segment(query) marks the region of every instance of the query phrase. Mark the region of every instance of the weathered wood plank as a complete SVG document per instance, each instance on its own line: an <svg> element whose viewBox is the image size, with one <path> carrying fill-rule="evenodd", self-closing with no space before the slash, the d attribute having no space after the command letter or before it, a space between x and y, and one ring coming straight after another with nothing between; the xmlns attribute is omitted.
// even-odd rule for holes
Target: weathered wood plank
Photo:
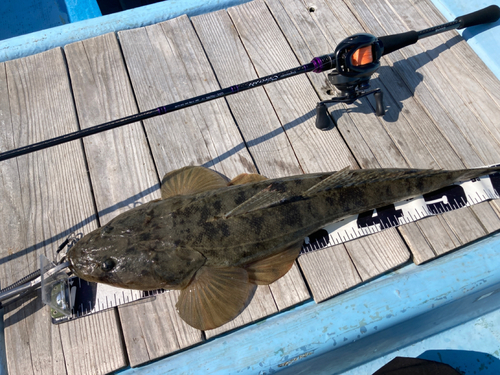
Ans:
<svg viewBox="0 0 500 375"><path fill-rule="evenodd" d="M419 226L414 223L410 223L405 226L404 230L400 230L401 234L408 246L410 250L412 257L413 263L420 264L431 259L435 258L436 254L422 232Z"/></svg>
<svg viewBox="0 0 500 375"><path fill-rule="evenodd" d="M315 128L314 122L315 108L318 98L306 75L300 75L266 85L264 88L270 98L276 112L298 157L303 170L307 172L331 170L333 166L338 167L350 165L354 167L356 164L338 131L334 129L328 132L322 132ZM259 0L229 9L229 13L241 37L243 43L259 76L263 76L298 66L300 63L294 55L282 33L276 24L264 3ZM322 150L321 154L318 149Z"/></svg>
<svg viewBox="0 0 500 375"><path fill-rule="evenodd" d="M275 112L263 88L259 87L227 98L228 104L252 156L260 173L270 178L282 177L302 173L300 165ZM235 84L255 79L257 76L240 40L228 15L224 10L199 16L191 19L219 83L223 87L229 87ZM298 268L295 264L290 272L270 286L275 302L280 310L291 306L310 298L309 293Z"/></svg>
<svg viewBox="0 0 500 375"><path fill-rule="evenodd" d="M126 31L119 33L121 43L140 110L145 110L220 89L202 47L187 17L183 16L160 24L141 29ZM247 172L254 173L256 169L240 135L224 99L219 99L149 120L144 123L156 165L161 176L168 171L188 165L196 164L211 167L231 178L241 173ZM264 317L277 311L277 307L267 286L258 287L252 301L242 314L224 326L206 333L207 336L212 336Z"/></svg>
<svg viewBox="0 0 500 375"><path fill-rule="evenodd" d="M149 136L155 140L150 143L160 177L175 166L193 164L209 166L230 177L243 172L256 172L255 168L230 115L225 100L219 99L145 121L145 127ZM175 29L174 24L181 22L177 19L162 24L140 29L126 31L119 33L127 64L135 92L139 93L137 99L140 110L145 110L212 91L219 88L207 61L196 64L190 61L188 45L196 43L199 49L192 59L196 61L204 57L201 46L196 40L176 43L176 38L182 39L179 34L187 30L171 30L167 35L163 28L172 23L171 29ZM182 22L189 23L183 16ZM194 33L193 38L198 39Z"/></svg>
<svg viewBox="0 0 500 375"><path fill-rule="evenodd" d="M10 234L1 238L2 264L2 287L39 268L38 256L43 254L52 260L56 259L55 249L71 231L87 232L95 227L95 215L90 186L80 142L72 142L3 162L0 166L2 179L0 188L3 202L9 202L0 206L0 232ZM7 360L9 374L67 373L90 374L105 373L127 365L121 345L119 327L116 312L110 311L90 319L96 324L89 325L79 341L74 341L80 325L89 322L84 319L80 322L71 322L62 327L51 325L48 308L43 306L39 294L36 299L27 299L7 308L4 316ZM0 78L3 88L1 142L1 151L22 146L77 130L77 120L64 58L59 48L47 52L2 64ZM83 354L87 357L86 366L81 368L78 364ZM108 359L98 358L98 353ZM106 341L102 340L103 335L107 337Z"/></svg>
<svg viewBox="0 0 500 375"><path fill-rule="evenodd" d="M478 166L483 165L496 154L495 145L489 140L484 143L479 136L480 132L484 136L484 132L480 128L476 134L464 126L467 122L474 124L479 120L468 111L462 111L465 105L457 93L443 89L448 86L446 80L418 44L414 44L385 56L392 62L394 67L409 87L415 89L415 96L421 100L428 111L433 115L442 112L448 114L449 120L445 123L435 120L461 155L467 155L468 166ZM407 29L402 27L397 16L386 7L381 6L378 1L369 3L360 0L348 1L368 26L369 31L377 35L393 34Z"/></svg>
<svg viewBox="0 0 500 375"><path fill-rule="evenodd" d="M140 364L166 355L179 350L184 349L202 341L203 337L202 333L186 324L177 314L175 308L179 292L177 291L169 291L154 298L132 304L119 307L120 316L124 333L128 356L131 366L136 366Z"/></svg>
<svg viewBox="0 0 500 375"><path fill-rule="evenodd" d="M103 225L116 216L134 206L160 197L158 179L141 123L135 123L123 127L84 138L83 142L85 147L90 177L93 186L100 224ZM116 37L111 33L102 36L71 44L65 47L65 52L72 84L81 129L137 113L137 108Z"/></svg>
<svg viewBox="0 0 500 375"><path fill-rule="evenodd" d="M427 78L427 74L435 73L433 69L427 67L432 65L432 61L425 61L419 56L419 63L414 62L417 57L414 53L406 61L400 50L390 54L386 58L407 84L411 90L415 90L415 97L419 99L434 120L435 124L446 137L446 141L450 143L465 165L472 166L474 162L484 165L476 151L476 147L471 147L471 141L467 139L455 123L459 123L463 127L467 126L464 118L460 118L456 112L452 121L448 114L453 112L454 108L450 101L446 100L442 102L436 99L436 95L441 95L443 89L436 90L439 85L446 86L446 81L442 79L439 83L433 78ZM477 221L478 215L473 212L490 209L485 206L477 206L472 209L462 210L458 213L448 213L443 215L444 221L432 220L446 225L445 230L437 233L434 226L429 226L429 231L424 231L425 223L416 223L420 228L423 235L437 238L428 238L425 242L445 246L441 248L433 248L434 253L441 254L454 248L444 244L453 242L452 237L458 236L458 244L467 242L485 235L484 225ZM387 14L387 7L380 6L378 1L368 4L357 1L347 2L357 17L367 25L368 31L378 35L387 34L383 28L384 24L380 19L391 25L397 23L395 14ZM422 237L412 237L419 231L411 230L403 236L407 239L413 239L420 245L409 244L411 249L426 248ZM452 165L441 165L447 168L459 168L463 165L457 165L457 160L448 158L444 160L452 163ZM427 147L432 154L436 150L442 155L444 150L438 145L446 143L441 141L436 147ZM429 252L423 251L427 254L416 255L413 259L428 260ZM424 83L419 82L419 69L424 69ZM399 29L391 29L389 33L407 31ZM434 79L434 83L428 86L426 82ZM328 1L337 5L337 0ZM451 237L446 240L447 232ZM425 140L425 134L422 134L421 138ZM404 232L406 228L402 227L400 231ZM416 121L414 128L419 125ZM404 68L408 64L411 68ZM493 152L491 147L489 153ZM468 116L466 120L471 120Z"/></svg>
<svg viewBox="0 0 500 375"><path fill-rule="evenodd" d="M337 141L335 149L345 146L336 128L326 132L321 132L314 127L314 117L309 114L319 99L305 76L297 76L286 80L267 85L265 89L282 123L304 171L309 172L317 170L335 170L340 168L338 157L325 142L325 138ZM280 28L272 24L273 19L265 4L260 1L257 1L229 9L229 13L259 76L263 76L309 62L312 58L311 53L306 61L298 61L289 45L297 51L303 40L301 36L297 41L291 38L287 32L290 28L287 24L277 17L276 9L273 9L274 17L278 20ZM316 301L332 297L323 293L329 289L320 284L320 279L326 275L334 277L342 271L326 253L333 250L318 251L299 258L299 262ZM399 246L395 246L390 248L404 255L391 257L394 263L391 268L400 264L400 258L408 259L409 255L405 245L401 241ZM350 287L359 281L358 277L352 273L349 267L345 271L345 280L337 284ZM308 266L314 266L315 260L303 261L306 257L312 257L328 266L321 269ZM302 125L289 128L286 123L294 122L293 118L305 119ZM322 155L321 160L308 160L314 144L315 150L315 155ZM379 237L384 238L389 235L385 233ZM293 35L300 36L297 30ZM371 253L372 256L377 257L377 253ZM284 33L288 40L284 38L281 29ZM317 286L310 285L317 282ZM365 261L370 262L369 258Z"/></svg>
<svg viewBox="0 0 500 375"><path fill-rule="evenodd" d="M493 87L488 87L483 84L483 78L472 74L475 69L471 69L471 62L481 60L477 57L466 60L455 52L455 47L443 48L443 44L449 41L455 34L455 40L457 44L466 42L454 32L447 35L439 34L434 37L420 39L419 43L447 81L449 87L453 88L465 105L464 110L469 109L478 119L473 128L484 127L489 135L494 137L497 144L500 139L500 107L489 94ZM401 0L393 2L387 2L381 6L392 8L395 14L398 14L402 24L409 30L420 30L440 23L431 25L418 9L408 0ZM424 7L426 2L422 2Z"/></svg>
<svg viewBox="0 0 500 375"><path fill-rule="evenodd" d="M470 46L463 38L459 37L457 32L451 31L456 36L451 38L442 33L437 36L454 52L458 59L464 63L463 68L468 70L469 74L475 78L498 106L500 106L500 81L479 57ZM448 22L431 1L421 1L409 0L412 5L416 8L423 18L427 20L429 26L437 25ZM489 100L487 105L493 105Z"/></svg>
<svg viewBox="0 0 500 375"><path fill-rule="evenodd" d="M1 194L3 203L0 207L0 227L2 233L9 233L9 236L2 236L0 249L1 253L2 264L0 268L1 286L3 288L29 273L29 262L26 255L27 250L32 242L24 240L29 235L20 223L27 223L26 215L29 207L24 207L22 203L21 181L25 182L25 176L21 175L18 167L26 165L26 160L11 159L0 164ZM9 373L18 374L33 374L32 359L29 336L30 327L27 323L26 316L34 311L35 303L33 297L19 302L5 308L5 341L7 365ZM0 97L0 147L2 151L16 148L21 135L13 129L13 124L10 105L8 78L5 63L0 63L0 91L7 94ZM60 342L57 349L58 332L52 332L46 323L43 331L49 338L55 335L56 341L54 346L57 352L61 353ZM54 361L54 367L64 371L64 365L59 364L60 355ZM36 268L35 263L31 268ZM32 350L36 352L36 347Z"/></svg>
<svg viewBox="0 0 500 375"><path fill-rule="evenodd" d="M400 250L407 248L399 233L395 230L387 230L372 235L360 238L359 240L347 242L346 247L362 280L366 281L379 275L395 267L403 264L410 259L410 252Z"/></svg>
<svg viewBox="0 0 500 375"><path fill-rule="evenodd" d="M289 141L263 87L258 87L226 98L232 113L243 135L249 150L256 162L260 173L271 178L302 173L300 166L297 162ZM192 17L191 21L203 45L204 49L213 68L221 87L229 87L236 84L258 78L250 60L228 15L225 11L221 11ZM288 164L283 163L284 159Z"/></svg>
<svg viewBox="0 0 500 375"><path fill-rule="evenodd" d="M119 326L120 320L115 309L111 309L98 314L88 316L74 321L70 323L65 323L60 326L62 341L62 346L64 350L64 359L66 366L66 370L68 374L105 374L116 370L128 364L121 331ZM37 342L43 342L42 339Z"/></svg>
<svg viewBox="0 0 500 375"><path fill-rule="evenodd" d="M119 214L135 206L160 197L159 181L141 122L129 125L83 139L100 223L104 224ZM81 126L83 128L130 115L138 111L119 45L113 33L65 46L69 70L74 88L74 95ZM164 301L171 301L167 296L159 296L156 301L120 307L119 310L128 357L132 365L144 362L144 358L152 359L200 342L202 334L183 323L175 310L175 302L164 308ZM171 321L176 321L177 325L185 325L181 331L172 326ZM136 335L138 326L145 334ZM140 317L148 315L148 320L144 323ZM178 342L186 342L184 346L179 346ZM147 348L147 355L143 352Z"/></svg>
<svg viewBox="0 0 500 375"><path fill-rule="evenodd" d="M440 44L442 52L438 53L434 52L426 53L426 48L432 48L439 39L425 38L416 44L400 50L402 54L417 72L424 75L424 84L431 88L437 101L448 111L459 129L469 141L484 164L496 163L500 158L500 150L499 143L485 127L483 121L478 117L478 113L469 102L462 97L467 91L465 87L470 81L462 68L458 68L452 57L446 59L447 53L453 53ZM408 30L395 12L386 4L385 0L377 0L364 3L377 17L380 24L388 34L403 32ZM406 11L405 18L410 18L412 6L403 6ZM442 59L446 61L443 68ZM458 85L461 89L457 90Z"/></svg>
<svg viewBox="0 0 500 375"><path fill-rule="evenodd" d="M434 162L420 140L413 134L411 129L405 132L406 137L397 137L397 144L388 130L387 125L392 123L392 131L397 134L403 128L408 127L408 123L404 118L398 119L395 111L389 111L387 116L392 116L391 122L382 121L375 116L373 107L368 100L363 99L354 104L346 107L353 122L349 127L341 123L346 114L338 111L337 125L349 145L359 143L358 139L351 139L352 128L358 130L367 148L372 150L373 155L379 163L372 168L378 165L387 166L398 164L433 164ZM333 52L337 43L347 36L339 22L322 1L315 4L316 11L312 12L308 11L309 5L301 1L282 2L274 0L267 2L273 14L289 39L293 41L294 51L302 63L311 61L312 57ZM312 80L318 74L310 74L311 79L322 99L328 99L332 96L326 93L334 87L327 81L326 74L322 74L322 81ZM409 156L405 156L404 149L408 147L413 144L413 153ZM392 103L390 95L387 99L387 104L392 108L396 107L396 103ZM300 48L302 43L306 44L306 48ZM333 109L340 107L338 104L330 108ZM374 163L373 158L368 158L369 162ZM359 156L355 154L359 161ZM367 167L366 163L363 167Z"/></svg>
<svg viewBox="0 0 500 375"><path fill-rule="evenodd" d="M481 223L484 227L486 233L492 233L499 229L499 217L495 209L496 205L498 204L498 200L495 200L491 202L484 202L480 204L471 207L473 212L478 218Z"/></svg>
<svg viewBox="0 0 500 375"><path fill-rule="evenodd" d="M318 303L331 297L347 290L362 282L362 281L355 267L346 250L344 245L338 245L299 257L299 263L315 301Z"/></svg>

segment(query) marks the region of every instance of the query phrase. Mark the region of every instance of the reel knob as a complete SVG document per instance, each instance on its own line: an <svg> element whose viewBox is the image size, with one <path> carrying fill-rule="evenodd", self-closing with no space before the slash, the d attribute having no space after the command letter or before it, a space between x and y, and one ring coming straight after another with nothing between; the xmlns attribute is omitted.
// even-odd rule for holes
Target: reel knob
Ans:
<svg viewBox="0 0 500 375"><path fill-rule="evenodd" d="M317 103L316 112L316 119L315 124L318 129L322 130L326 130L334 127L334 124L331 118L328 114L326 105L322 102Z"/></svg>
<svg viewBox="0 0 500 375"><path fill-rule="evenodd" d="M376 115L379 116L383 116L385 113L385 108L383 102L383 93L382 91L378 91L374 93L374 95L376 103Z"/></svg>

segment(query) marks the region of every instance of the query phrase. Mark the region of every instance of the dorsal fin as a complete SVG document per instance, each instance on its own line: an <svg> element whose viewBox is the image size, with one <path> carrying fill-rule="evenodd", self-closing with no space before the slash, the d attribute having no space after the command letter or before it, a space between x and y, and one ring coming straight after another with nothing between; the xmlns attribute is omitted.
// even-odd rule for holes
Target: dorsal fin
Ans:
<svg viewBox="0 0 500 375"><path fill-rule="evenodd" d="M275 190L272 190L272 185L270 185L257 193L247 200L242 203L241 204L225 214L224 218L235 216L250 212L270 206L281 201L285 198L285 194Z"/></svg>
<svg viewBox="0 0 500 375"><path fill-rule="evenodd" d="M247 184L248 183L259 182L265 180L267 180L267 177L257 174L251 173L253 174L251 174L244 173L237 176L231 180L228 184L228 186L239 185Z"/></svg>
<svg viewBox="0 0 500 375"><path fill-rule="evenodd" d="M225 177L210 169L198 166L189 166L166 173L162 180L161 190L162 198L163 199L178 195L186 195L197 194L206 191L213 190L227 186L228 181Z"/></svg>
<svg viewBox="0 0 500 375"><path fill-rule="evenodd" d="M349 167L347 167L339 171L333 173L328 177L318 183L307 190L303 195L303 197L309 197L321 191L327 190L335 187L344 185L351 182L351 175Z"/></svg>

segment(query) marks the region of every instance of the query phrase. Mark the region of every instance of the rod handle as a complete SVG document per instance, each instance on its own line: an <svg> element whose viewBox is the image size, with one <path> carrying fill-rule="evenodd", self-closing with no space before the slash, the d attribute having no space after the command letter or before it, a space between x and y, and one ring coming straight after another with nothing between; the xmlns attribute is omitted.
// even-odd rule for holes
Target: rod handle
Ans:
<svg viewBox="0 0 500 375"><path fill-rule="evenodd" d="M386 55L399 49L415 43L418 41L419 37L418 33L415 31L410 31L402 33L384 36L378 38L382 43L383 47L383 51L382 55Z"/></svg>
<svg viewBox="0 0 500 375"><path fill-rule="evenodd" d="M500 17L500 8L496 5L492 5L483 9L461 16L455 19L460 22L458 29L462 29L468 27L484 24L496 22Z"/></svg>

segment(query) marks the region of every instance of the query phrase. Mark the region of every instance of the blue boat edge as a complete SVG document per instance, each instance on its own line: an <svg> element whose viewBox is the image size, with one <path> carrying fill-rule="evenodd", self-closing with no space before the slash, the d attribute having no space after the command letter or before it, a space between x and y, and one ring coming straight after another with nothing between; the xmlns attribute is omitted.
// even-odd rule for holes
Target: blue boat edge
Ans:
<svg viewBox="0 0 500 375"><path fill-rule="evenodd" d="M191 17L201 14L212 12L245 3L251 0L207 0L203 1L197 0L173 1L169 0L102 16L95 0L65 0L67 4L69 23L39 31L28 33L0 41L0 62L3 62L28 56L46 51L55 48L108 33L147 26L171 19L185 14ZM78 4L76 8L71 8L71 4Z"/></svg>

